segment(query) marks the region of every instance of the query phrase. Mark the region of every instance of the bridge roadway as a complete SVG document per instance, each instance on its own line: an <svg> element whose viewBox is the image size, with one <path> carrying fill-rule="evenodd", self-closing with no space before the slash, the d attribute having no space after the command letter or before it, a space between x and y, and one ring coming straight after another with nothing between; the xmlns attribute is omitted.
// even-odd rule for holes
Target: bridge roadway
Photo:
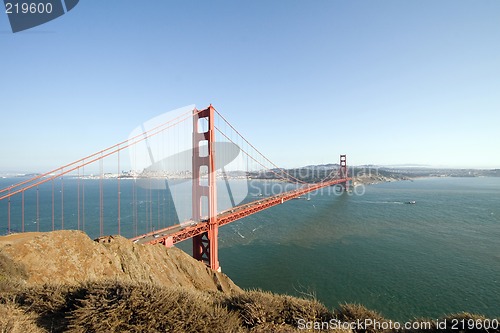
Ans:
<svg viewBox="0 0 500 333"><path fill-rule="evenodd" d="M301 188L289 191L237 206L224 211L218 214L217 219L218 225L222 226L266 209L296 198L324 187L332 186L337 184L344 183L352 179L352 178L337 179L322 183L310 184ZM180 224L172 226L132 238L130 239L138 244L156 244L161 243L169 246L183 241L208 231L209 227L207 218L199 222L192 221L187 221Z"/></svg>

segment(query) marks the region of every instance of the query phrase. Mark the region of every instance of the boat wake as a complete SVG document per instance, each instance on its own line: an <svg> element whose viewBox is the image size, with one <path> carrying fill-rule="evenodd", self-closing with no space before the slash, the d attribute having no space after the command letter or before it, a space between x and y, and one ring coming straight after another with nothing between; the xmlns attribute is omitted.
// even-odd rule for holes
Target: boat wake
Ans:
<svg viewBox="0 0 500 333"><path fill-rule="evenodd" d="M357 201L360 203L377 204L404 204L407 202L397 201Z"/></svg>

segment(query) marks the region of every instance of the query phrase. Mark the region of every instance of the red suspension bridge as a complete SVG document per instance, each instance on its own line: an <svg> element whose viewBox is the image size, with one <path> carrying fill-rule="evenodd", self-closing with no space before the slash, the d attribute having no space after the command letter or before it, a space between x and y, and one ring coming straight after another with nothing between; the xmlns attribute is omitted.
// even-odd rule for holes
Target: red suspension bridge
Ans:
<svg viewBox="0 0 500 333"><path fill-rule="evenodd" d="M110 147L45 173L19 179L15 184L7 184L11 179L0 179L0 227L5 233L67 229L83 230L92 236L103 236L107 234L121 234L138 243L161 244L169 247L188 239L192 239L194 257L216 271L220 268L218 258L218 231L219 227L323 188L339 184L346 190L350 181L345 154L340 156L339 168L319 170L313 182L275 165L238 132L211 104L204 110L188 107L145 123L132 132L128 139ZM248 179L271 179L294 184L293 188L264 196L260 194L249 202ZM128 151L129 159L123 158L123 151Z"/></svg>

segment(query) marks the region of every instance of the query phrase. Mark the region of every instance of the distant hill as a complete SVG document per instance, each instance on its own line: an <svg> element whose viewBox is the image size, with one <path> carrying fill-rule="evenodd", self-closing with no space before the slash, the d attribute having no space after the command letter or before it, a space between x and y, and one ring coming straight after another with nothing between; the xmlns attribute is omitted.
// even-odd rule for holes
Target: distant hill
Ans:
<svg viewBox="0 0 500 333"><path fill-rule="evenodd" d="M406 165L396 166L362 165L360 166L349 166L348 172L350 176L356 184L370 184L384 182L403 180L408 180L420 177L500 177L500 169L462 169L436 168L424 166ZM339 164L322 164L318 165L310 165L298 168L288 169L275 169L264 171L249 172L248 174L251 178L267 180L274 179L287 179L291 182L296 182L298 179L302 181L311 183L318 182L336 175L336 173L339 168Z"/></svg>

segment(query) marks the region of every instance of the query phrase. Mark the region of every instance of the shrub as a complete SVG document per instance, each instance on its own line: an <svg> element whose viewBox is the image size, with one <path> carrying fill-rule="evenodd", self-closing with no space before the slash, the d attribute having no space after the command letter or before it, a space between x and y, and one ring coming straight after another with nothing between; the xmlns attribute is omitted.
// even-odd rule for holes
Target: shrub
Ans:
<svg viewBox="0 0 500 333"><path fill-rule="evenodd" d="M0 251L0 293L2 294L11 292L19 289L21 285L21 281L27 278L27 274L25 268L21 265L17 263Z"/></svg>
<svg viewBox="0 0 500 333"><path fill-rule="evenodd" d="M53 285L42 285L44 286L29 287L22 289L16 296L16 302L25 309L33 312L38 315L37 324L51 332L64 332L68 324L68 319L65 315L75 308L78 299L84 298L85 292L85 288L77 286Z"/></svg>
<svg viewBox="0 0 500 333"><path fill-rule="evenodd" d="M71 332L86 332L90 331L99 332L190 332L241 332L241 324L236 314L230 312L225 308L215 304L210 296L203 292L176 287L163 288L152 284L132 284L111 282L96 284L89 286L86 296L69 316L70 323L69 327Z"/></svg>
<svg viewBox="0 0 500 333"><path fill-rule="evenodd" d="M370 310L363 306L359 304L342 304L339 308L334 311L335 318L342 322L356 322L357 320L362 321L369 319L376 321L380 323L388 321L378 313L374 311ZM353 331L361 333L372 333L383 332L383 330L377 330L377 327L366 327L360 326Z"/></svg>
<svg viewBox="0 0 500 333"><path fill-rule="evenodd" d="M231 310L238 313L244 325L249 328L256 328L271 324L272 325L280 326L283 331L287 330L282 325L288 325L289 327L296 328L300 319L308 321L327 321L332 317L324 305L315 300L310 300L284 295L276 295L270 292L256 291L248 291L228 297L225 305Z"/></svg>
<svg viewBox="0 0 500 333"><path fill-rule="evenodd" d="M30 312L26 312L22 309L16 304L12 302L7 302L5 303L0 303L0 332L5 333L24 333L26 332L35 333L47 332L36 325L36 315Z"/></svg>

